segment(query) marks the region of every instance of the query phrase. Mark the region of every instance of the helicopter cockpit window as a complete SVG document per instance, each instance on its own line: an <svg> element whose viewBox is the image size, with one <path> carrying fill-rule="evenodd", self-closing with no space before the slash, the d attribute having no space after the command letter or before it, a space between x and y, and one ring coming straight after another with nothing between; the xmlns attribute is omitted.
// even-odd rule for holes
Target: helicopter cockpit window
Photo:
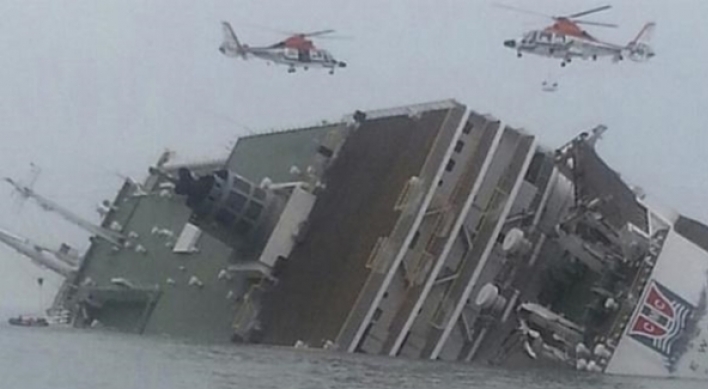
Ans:
<svg viewBox="0 0 708 389"><path fill-rule="evenodd" d="M322 52L318 50L311 50L310 55L311 59L316 60L322 60L324 56Z"/></svg>
<svg viewBox="0 0 708 389"><path fill-rule="evenodd" d="M553 42L561 43L565 43L566 42L566 38L565 35L561 34L553 34Z"/></svg>
<svg viewBox="0 0 708 389"><path fill-rule="evenodd" d="M537 32L530 32L525 35L522 40L523 43L533 43L536 39Z"/></svg>
<svg viewBox="0 0 708 389"><path fill-rule="evenodd" d="M284 55L286 58L297 59L298 57L298 50L296 49L290 48L286 48L284 51Z"/></svg>

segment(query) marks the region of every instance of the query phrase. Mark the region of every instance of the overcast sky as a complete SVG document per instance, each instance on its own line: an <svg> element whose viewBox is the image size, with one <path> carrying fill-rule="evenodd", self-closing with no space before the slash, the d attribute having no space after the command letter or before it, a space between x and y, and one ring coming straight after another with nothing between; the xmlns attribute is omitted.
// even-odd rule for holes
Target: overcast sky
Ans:
<svg viewBox="0 0 708 389"><path fill-rule="evenodd" d="M35 189L96 222L95 204L114 196L121 183L120 174L142 179L164 148L176 149L179 160L209 159L225 155L238 135L338 118L357 109L372 109L451 98L538 135L544 144L555 147L600 122L610 129L598 147L601 155L629 182L640 186L663 203L704 222L708 221L708 165L706 158L708 112L707 25L708 3L702 0L676 0L612 1L613 9L587 18L620 24L620 29L590 29L598 38L624 44L633 38L647 20L659 23L653 42L657 55L650 63L575 62L562 70L557 60L527 57L518 60L513 51L502 47L502 41L548 23L544 19L494 8L488 0L318 0L286 1L96 0L28 1L0 2L0 115L3 137L0 146L0 175L29 180L31 161L43 168ZM324 70L288 74L285 67L268 66L257 60L244 61L223 57L217 50L222 40L220 20L229 20L242 42L257 45L273 43L284 37L255 25L294 32L332 28L355 39L316 41L349 66L331 77ZM4 247L0 247L0 311L38 311L40 297L47 304L60 280ZM10 187L0 187L0 226L52 246L65 241L84 250L88 244L86 234L52 214L42 213L32 202L21 205L11 197ZM511 4L560 16L604 4L594 0L507 0ZM560 87L554 94L541 91L543 80L559 81ZM41 295L34 279L39 276L48 278Z"/></svg>

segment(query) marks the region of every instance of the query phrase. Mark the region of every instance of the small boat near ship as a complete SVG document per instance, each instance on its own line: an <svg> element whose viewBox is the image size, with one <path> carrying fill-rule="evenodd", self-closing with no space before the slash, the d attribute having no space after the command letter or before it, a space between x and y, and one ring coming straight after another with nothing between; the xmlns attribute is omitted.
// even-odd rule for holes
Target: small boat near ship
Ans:
<svg viewBox="0 0 708 389"><path fill-rule="evenodd" d="M46 327L50 325L46 318L42 317L26 316L21 315L19 316L8 319L8 323L11 325L29 327Z"/></svg>

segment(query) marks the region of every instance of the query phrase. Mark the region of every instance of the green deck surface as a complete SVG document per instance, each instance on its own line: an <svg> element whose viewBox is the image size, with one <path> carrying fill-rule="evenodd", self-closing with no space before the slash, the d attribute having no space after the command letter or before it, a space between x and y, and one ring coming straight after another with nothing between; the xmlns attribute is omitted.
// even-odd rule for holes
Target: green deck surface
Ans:
<svg viewBox="0 0 708 389"><path fill-rule="evenodd" d="M144 328L144 333L160 334L206 341L225 341L231 337L236 297L244 291L244 283L238 277L228 281L218 279L218 273L228 265L232 250L224 244L204 233L196 244L200 252L189 254L174 254L168 244L175 242L191 213L180 196L170 198L160 197L157 193L141 197L131 197L131 191L125 186L118 195L116 203L118 209L110 214L102 224L107 228L114 220L123 225L123 233L136 232L139 236L131 247L114 252L109 243L96 238L88 253L78 280L78 286L89 277L98 288L112 286L110 279L117 277L125 278L138 288L159 288L161 294ZM320 140L337 125L327 126L245 137L239 140L227 164L232 170L258 184L265 176L276 182L293 180L289 167L296 164L303 172L314 156ZM134 333L139 309L125 304L108 304L100 316L103 326ZM154 226L173 231L174 237L166 238L150 233ZM187 285L193 275L205 284L202 288ZM146 253L135 252L135 244L140 244L147 249ZM175 284L168 284L167 279L173 279ZM230 290L234 298L227 299Z"/></svg>

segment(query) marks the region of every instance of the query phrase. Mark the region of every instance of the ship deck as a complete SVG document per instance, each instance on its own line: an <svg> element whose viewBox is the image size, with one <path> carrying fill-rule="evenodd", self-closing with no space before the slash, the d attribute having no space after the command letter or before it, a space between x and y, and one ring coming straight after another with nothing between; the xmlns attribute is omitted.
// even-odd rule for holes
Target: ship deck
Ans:
<svg viewBox="0 0 708 389"><path fill-rule="evenodd" d="M394 205L406 181L419 172L445 118L447 111L433 111L423 115L420 120L413 120L407 116L399 116L368 120L350 135L339 155L325 176L326 190L320 194L311 215L308 235L305 241L293 250L277 285L265 297L261 314L266 343L289 345L301 340L312 346L319 346L324 342L336 338L370 272L366 266L366 262L379 237L387 236L398 219L398 212L394 210Z"/></svg>

